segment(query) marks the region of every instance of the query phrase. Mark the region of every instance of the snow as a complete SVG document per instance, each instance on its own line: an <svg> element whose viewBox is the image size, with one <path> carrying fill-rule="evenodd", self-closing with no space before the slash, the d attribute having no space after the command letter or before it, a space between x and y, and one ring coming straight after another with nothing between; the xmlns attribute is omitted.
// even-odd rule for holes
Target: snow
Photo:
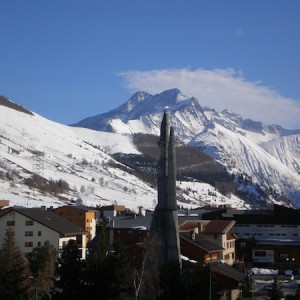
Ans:
<svg viewBox="0 0 300 300"><path fill-rule="evenodd" d="M229 172L235 174L245 174L256 184L265 189L270 187L280 195L286 195L295 206L300 206L300 132L285 130L276 125L268 126L262 123L249 120L243 120L241 116L227 110L220 113L208 108L202 109L197 99L184 96L176 88L156 95L146 95L140 102L135 102L131 99L127 102L132 104L130 114L124 114L124 105L104 115L112 127L112 131L117 133L128 134L139 132L158 135L162 112L164 106L169 106L172 115L171 124L175 129L176 138L190 145L198 147L226 167ZM241 189L254 193L254 186L243 185ZM84 125L84 120L80 123Z"/></svg>
<svg viewBox="0 0 300 300"><path fill-rule="evenodd" d="M120 152L137 154L139 153L132 141L132 134L139 132L158 135L164 106L169 106L172 117L171 124L175 129L176 138L199 148L225 166L230 174L247 174L253 183L265 188L270 187L280 195L287 195L296 206L300 206L300 134L281 131L277 128L271 130L262 124L245 122L242 117L229 111L218 113L211 109L203 109L196 99L183 96L178 90L174 89L154 96L140 92L119 108L115 109L111 114L107 113L107 124L111 125L113 133L104 132L58 124L35 114L33 116L0 106L0 171L13 173L15 178L15 186L10 186L0 175L0 198L11 200L11 203L34 205L45 203L56 206L67 201L80 197L86 205L104 205L114 203L121 203L134 210L139 206L154 209L157 197L156 190L129 173L111 166L109 162L113 161L111 154ZM214 205L230 205L237 208L249 208L243 201L233 195L226 197L216 192L214 188L206 184L198 182L178 182L178 188L185 200L181 205L190 208L209 204ZM67 181L73 190L72 195L63 195L66 200L30 189L22 184L22 179L31 176L33 169L33 151L45 152L43 176L48 179ZM239 188L256 194L254 186L245 184ZM83 185L86 192L79 192ZM138 96L138 101L133 99ZM92 123L91 117L88 122Z"/></svg>
<svg viewBox="0 0 300 300"><path fill-rule="evenodd" d="M251 274L258 275L278 275L278 270L271 269L259 268L252 268L247 271Z"/></svg>
<svg viewBox="0 0 300 300"><path fill-rule="evenodd" d="M10 182L0 176L0 199L9 200L11 205L18 205L31 207L46 206L56 207L74 201L80 198L86 206L95 206L110 205L115 203L122 204L137 212L140 205L147 209L154 209L157 201L157 191L152 187L129 173L109 164L114 161L110 155L117 152L139 154L132 140L133 136L116 133L101 132L83 128L71 127L53 122L35 114L31 116L0 105L0 170L4 175L8 172L13 174L14 180ZM43 165L41 175L48 179L57 180L62 179L67 182L72 190L69 194L55 196L48 193L42 193L36 189L23 185L23 179L31 177L33 170L33 159L37 150L44 153ZM216 204L232 203L234 207L240 208L244 207L243 201L233 198L229 199L219 194L214 197L209 196L207 191L215 188L203 183L178 182L178 186L181 191L188 188L195 190L194 194L184 196L186 201L180 205L190 208L209 203Z"/></svg>
<svg viewBox="0 0 300 300"><path fill-rule="evenodd" d="M181 255L181 259L188 262L195 263L195 264L198 263L197 261L189 259L188 257Z"/></svg>
<svg viewBox="0 0 300 300"><path fill-rule="evenodd" d="M136 230L142 230L143 231L148 229L144 226L133 226L135 227L131 227L131 229Z"/></svg>

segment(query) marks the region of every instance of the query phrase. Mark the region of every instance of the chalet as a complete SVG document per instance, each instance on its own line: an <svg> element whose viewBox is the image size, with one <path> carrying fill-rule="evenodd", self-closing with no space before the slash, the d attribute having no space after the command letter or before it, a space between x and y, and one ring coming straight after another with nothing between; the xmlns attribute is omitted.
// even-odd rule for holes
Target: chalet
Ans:
<svg viewBox="0 0 300 300"><path fill-rule="evenodd" d="M236 238L233 233L233 227L236 221L232 220L212 220L206 224L202 232L205 237L206 238L212 241L218 245L224 248L221 254L221 260L222 260L229 265L233 265L235 261L235 242Z"/></svg>
<svg viewBox="0 0 300 300"><path fill-rule="evenodd" d="M67 244L69 240L75 240L82 253L82 258L85 258L86 250L86 240L85 236L87 233L85 230L55 213L45 209L37 208L12 207L0 211L0 243L3 244L6 232L9 229L13 231L15 238L15 240L21 251L24 255L32 251L33 248L42 246L48 240L59 252Z"/></svg>
<svg viewBox="0 0 300 300"><path fill-rule="evenodd" d="M191 242L190 249L193 244L193 248L198 244L199 251L205 255L201 259L205 262L207 262L207 259L211 259L212 253L214 253L214 260L221 260L225 262L230 265L233 265L235 258L235 237L233 233L233 227L235 222L230 220L196 220L192 221L186 221L180 225L179 229L181 233L180 237L182 245L182 252L183 250L183 246L187 244L187 242ZM208 244L209 248L205 249Z"/></svg>
<svg viewBox="0 0 300 300"><path fill-rule="evenodd" d="M205 238L200 234L193 232L180 232L180 240L181 254L193 260L204 264L208 263L212 261L218 261L222 258L220 254L224 249L216 244Z"/></svg>

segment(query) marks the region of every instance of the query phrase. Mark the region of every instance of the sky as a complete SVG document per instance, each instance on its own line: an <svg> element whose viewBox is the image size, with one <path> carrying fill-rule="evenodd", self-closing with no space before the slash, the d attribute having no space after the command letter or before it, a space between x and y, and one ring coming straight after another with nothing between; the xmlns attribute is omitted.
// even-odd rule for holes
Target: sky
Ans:
<svg viewBox="0 0 300 300"><path fill-rule="evenodd" d="M289 129L300 129L300 91L299 87L300 69L300 1L295 0L128 0L0 0L0 94L51 120L65 124L73 124L85 118L106 112L124 103L138 90L154 94L173 88L179 88L184 95L197 98L200 104L218 110L229 109L243 117L270 124L277 124Z"/></svg>

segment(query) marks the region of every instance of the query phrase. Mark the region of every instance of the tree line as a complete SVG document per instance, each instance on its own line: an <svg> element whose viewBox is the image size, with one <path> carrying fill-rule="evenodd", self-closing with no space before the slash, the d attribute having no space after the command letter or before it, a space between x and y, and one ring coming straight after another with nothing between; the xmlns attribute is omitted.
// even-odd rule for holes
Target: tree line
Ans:
<svg viewBox="0 0 300 300"><path fill-rule="evenodd" d="M121 245L116 245L112 248L100 235L88 252L85 260L81 259L81 252L78 248L76 242L71 240L63 249L59 256L56 249L48 242L41 246L34 249L24 257L14 239L13 231L8 230L2 247L0 251L0 299L11 300L54 299L83 299L88 296L93 299L106 300L112 299L159 300L181 300L208 299L209 274L209 267L197 264L191 268L181 269L177 261L171 261L161 267L148 257L155 257L151 243L147 240L143 245L141 255L141 263L134 265L132 260L133 256L129 249ZM212 276L212 300L218 300L220 288Z"/></svg>

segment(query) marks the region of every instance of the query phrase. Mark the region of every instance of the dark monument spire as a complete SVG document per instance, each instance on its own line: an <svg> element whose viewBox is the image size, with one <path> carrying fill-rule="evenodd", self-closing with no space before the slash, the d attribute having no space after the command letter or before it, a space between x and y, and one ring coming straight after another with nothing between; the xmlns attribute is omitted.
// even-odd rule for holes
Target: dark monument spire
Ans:
<svg viewBox="0 0 300 300"><path fill-rule="evenodd" d="M150 230L150 239L156 241L161 244L159 256L160 263L163 264L172 259L176 259L180 264L181 262L178 226L177 201L176 200L176 171L175 148L174 129L170 125L170 114L165 110L161 126L159 145L160 149L160 157L158 165L158 175L157 179L158 193L158 203L155 209Z"/></svg>

